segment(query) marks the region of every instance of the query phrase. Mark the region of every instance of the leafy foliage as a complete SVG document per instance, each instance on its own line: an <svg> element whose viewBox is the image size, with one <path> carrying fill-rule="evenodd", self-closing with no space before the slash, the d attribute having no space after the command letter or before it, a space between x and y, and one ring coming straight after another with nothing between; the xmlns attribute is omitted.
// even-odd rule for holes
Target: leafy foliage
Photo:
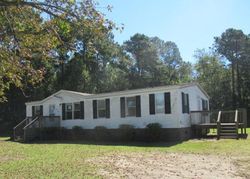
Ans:
<svg viewBox="0 0 250 179"><path fill-rule="evenodd" d="M145 132L146 134L146 141L152 142L156 142L160 140L161 132L161 128L162 128L161 124L157 123L151 123L147 125L146 128Z"/></svg>
<svg viewBox="0 0 250 179"><path fill-rule="evenodd" d="M199 83L206 91L210 96L211 97L210 102L210 108L213 109L225 109L229 108L232 101L231 100L231 89L227 87L231 84L230 77L230 70L222 59L220 59L219 55L215 53L210 53L203 50L197 50L195 56L198 61L195 65L196 75L196 79Z"/></svg>
<svg viewBox="0 0 250 179"><path fill-rule="evenodd" d="M249 107L249 84L250 80L248 72L250 68L250 63L249 59L250 55L250 40L249 35L244 34L241 30L234 29L230 28L223 32L221 36L215 38L215 42L214 46L216 50L221 56L225 58L230 62L229 67L231 70L231 76L232 104L232 108L243 107Z"/></svg>

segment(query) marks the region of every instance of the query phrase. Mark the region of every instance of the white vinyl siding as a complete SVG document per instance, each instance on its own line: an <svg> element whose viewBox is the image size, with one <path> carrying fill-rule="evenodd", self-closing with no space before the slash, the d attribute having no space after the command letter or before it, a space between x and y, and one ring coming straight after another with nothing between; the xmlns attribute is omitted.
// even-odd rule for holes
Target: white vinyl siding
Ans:
<svg viewBox="0 0 250 179"><path fill-rule="evenodd" d="M56 110L55 112L56 109L55 104L50 104L49 107L49 116L55 116Z"/></svg>

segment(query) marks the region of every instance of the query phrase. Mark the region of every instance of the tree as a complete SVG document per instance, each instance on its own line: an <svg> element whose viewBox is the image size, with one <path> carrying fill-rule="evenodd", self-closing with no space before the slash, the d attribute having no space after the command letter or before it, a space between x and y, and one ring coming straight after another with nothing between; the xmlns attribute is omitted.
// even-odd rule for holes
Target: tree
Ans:
<svg viewBox="0 0 250 179"><path fill-rule="evenodd" d="M247 40L248 42L248 38L242 31L242 30L231 29L227 29L226 31L222 33L221 37L215 37L215 43L214 45L218 53L224 56L230 63L231 61L231 71L232 89L232 104L233 108L240 107L242 104L242 93L241 95L242 82L240 69L240 65L243 57L245 53L245 44Z"/></svg>
<svg viewBox="0 0 250 179"><path fill-rule="evenodd" d="M168 41L165 42L157 37L152 37L154 38L151 38L152 43L156 46L158 57L160 61L161 63L162 61L161 72L160 74L163 82L164 80L164 84L172 84L191 81L192 75L191 77L192 71L192 67L190 63L186 62L183 61L178 48L176 44L174 42Z"/></svg>
<svg viewBox="0 0 250 179"><path fill-rule="evenodd" d="M101 38L109 32L115 27L114 23L104 18L104 16L96 10L95 3L91 0L79 2L74 1L54 0L50 1L22 0L4 0L0 2L0 25L1 37L0 41L1 59L0 64L2 68L0 70L0 101L6 100L5 92L13 85L23 90L28 83L32 85L38 84L43 78L46 73L46 69L44 67L38 68L34 68L32 60L37 59L45 61L57 58L63 69L63 64L70 59L64 58L67 54L79 51L82 47L85 49L85 53L92 53L96 50L92 48L91 40ZM89 38L82 39L83 35L84 36Z"/></svg>
<svg viewBox="0 0 250 179"><path fill-rule="evenodd" d="M137 88L147 86L151 86L151 85L154 81L153 77L156 77L155 73L157 72L157 64L159 63L157 55L157 50L153 43L150 40L150 38L142 34L135 34L135 35L131 37L128 41L124 42L123 47L127 53L131 58L133 65L131 68L130 79L132 86L132 88Z"/></svg>
<svg viewBox="0 0 250 179"><path fill-rule="evenodd" d="M220 58L218 54L214 53L213 51L209 52L207 52L204 50L197 50L195 54L195 58L198 60L195 65L196 81L204 88L211 98L210 99L210 107L212 110L223 109L230 109L231 105L231 89L227 87L230 85L230 70L227 66L225 62L225 59L224 61Z"/></svg>
<svg viewBox="0 0 250 179"><path fill-rule="evenodd" d="M191 81L192 77L192 68L191 64L183 61L180 54L179 50L177 46L174 42L166 41L166 42L156 37L151 38L146 36L142 34L136 34L123 44L125 51L131 59L132 63L130 70L130 79L133 88L164 85L176 84L182 82L186 82Z"/></svg>

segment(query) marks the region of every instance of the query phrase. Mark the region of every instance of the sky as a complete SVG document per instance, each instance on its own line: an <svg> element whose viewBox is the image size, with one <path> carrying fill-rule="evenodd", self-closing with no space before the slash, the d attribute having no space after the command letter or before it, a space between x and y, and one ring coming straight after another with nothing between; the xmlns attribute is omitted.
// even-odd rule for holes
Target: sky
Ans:
<svg viewBox="0 0 250 179"><path fill-rule="evenodd" d="M99 0L100 11L107 15L105 16L119 25L124 24L124 32L114 31L115 41L121 44L136 33L141 33L151 37L157 36L165 41L172 41L176 43L179 48L183 60L193 63L195 62L194 53L196 49L207 49L213 45L214 37L219 36L227 29L230 28L241 29L246 34L250 34L250 0ZM110 5L113 7L112 12L108 12L104 7Z"/></svg>

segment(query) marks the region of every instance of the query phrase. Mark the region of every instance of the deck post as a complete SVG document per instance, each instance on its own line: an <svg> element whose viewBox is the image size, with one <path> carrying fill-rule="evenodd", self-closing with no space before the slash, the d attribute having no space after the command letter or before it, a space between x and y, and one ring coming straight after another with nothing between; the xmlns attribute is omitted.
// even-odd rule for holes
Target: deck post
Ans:
<svg viewBox="0 0 250 179"><path fill-rule="evenodd" d="M221 139L220 138L220 134L221 120L220 122L221 118L221 111L219 111L217 121L217 140Z"/></svg>
<svg viewBox="0 0 250 179"><path fill-rule="evenodd" d="M236 133L236 138L239 139L238 128L239 130L239 125L238 114L238 110L235 110L235 119ZM242 128L241 127L241 129L242 129Z"/></svg>
<svg viewBox="0 0 250 179"><path fill-rule="evenodd" d="M246 131L247 125L247 112L245 108L243 110L242 108L243 116L243 121L244 125L243 123L244 129L244 135L247 135Z"/></svg>

